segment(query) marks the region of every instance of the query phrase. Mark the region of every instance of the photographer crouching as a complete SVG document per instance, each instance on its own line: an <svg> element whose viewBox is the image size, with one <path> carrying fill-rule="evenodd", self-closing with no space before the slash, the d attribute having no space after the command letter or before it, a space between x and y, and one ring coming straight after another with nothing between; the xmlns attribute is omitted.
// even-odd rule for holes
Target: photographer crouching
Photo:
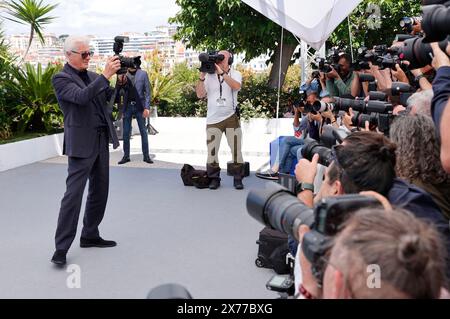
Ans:
<svg viewBox="0 0 450 319"><path fill-rule="evenodd" d="M219 189L221 180L220 175L221 169L219 163L218 156L222 135L225 134L232 153L233 158L229 170L234 179L234 187L241 191L244 187L242 181L244 174L244 163L242 155L241 146L242 134L239 117L237 95L241 88L242 76L240 72L230 69L233 62L233 57L230 52L224 50L217 53L207 54L201 54L199 58L202 62L199 80L196 87L196 93L199 99L207 98L207 145L208 149L207 172L210 182L209 189L214 190Z"/></svg>

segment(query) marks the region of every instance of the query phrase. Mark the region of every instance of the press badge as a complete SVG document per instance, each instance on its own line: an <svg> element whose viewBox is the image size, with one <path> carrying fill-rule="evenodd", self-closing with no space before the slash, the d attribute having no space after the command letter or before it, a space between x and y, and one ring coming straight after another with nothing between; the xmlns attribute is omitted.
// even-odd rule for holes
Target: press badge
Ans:
<svg viewBox="0 0 450 319"><path fill-rule="evenodd" d="M218 98L220 99L217 99L217 106L220 107L225 107L226 105L226 99L222 98Z"/></svg>

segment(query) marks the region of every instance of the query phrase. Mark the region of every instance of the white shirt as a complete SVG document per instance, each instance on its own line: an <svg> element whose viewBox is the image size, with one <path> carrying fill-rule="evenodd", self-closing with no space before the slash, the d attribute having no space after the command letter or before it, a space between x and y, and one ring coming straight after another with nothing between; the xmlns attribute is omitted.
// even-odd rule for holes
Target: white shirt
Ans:
<svg viewBox="0 0 450 319"><path fill-rule="evenodd" d="M232 90L230 86L224 81L222 76L220 76L220 82L217 74L210 74L208 73L205 78L205 87L207 94L207 104L208 108L207 113L207 124L215 124L223 121L233 115L238 104L237 100L238 90ZM229 75L232 79L241 84L242 82L242 76L240 72L230 69ZM223 80L222 91L223 106L217 105L222 103L217 100L220 100L220 84Z"/></svg>

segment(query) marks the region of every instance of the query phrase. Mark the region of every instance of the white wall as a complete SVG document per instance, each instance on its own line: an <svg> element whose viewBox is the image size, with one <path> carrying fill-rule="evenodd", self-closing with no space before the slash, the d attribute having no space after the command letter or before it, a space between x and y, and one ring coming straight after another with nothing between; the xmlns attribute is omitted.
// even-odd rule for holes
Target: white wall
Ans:
<svg viewBox="0 0 450 319"><path fill-rule="evenodd" d="M0 172L22 166L45 160L62 154L63 134L57 134L8 144L0 145Z"/></svg>
<svg viewBox="0 0 450 319"><path fill-rule="evenodd" d="M206 118L170 118L158 117L151 120L152 125L159 131L159 134L150 137L150 147L152 153L191 153L193 154L206 152ZM19 142L2 145L0 145L0 171L3 171L45 160L62 155L63 134L58 134ZM253 119L248 122L241 121L242 126L243 136L242 150L244 154L255 156L267 156L269 153L269 145L277 136L284 135L293 135L292 123L293 119L266 120L262 119ZM226 138L222 138L221 150L220 154L229 154L230 152L227 146ZM133 132L138 132L137 127L137 123L133 119Z"/></svg>
<svg viewBox="0 0 450 319"><path fill-rule="evenodd" d="M151 151L157 153L162 150L171 152L188 151L206 151L206 118L169 118L159 117L151 119L151 123L160 133L150 137L150 143ZM278 136L284 135L293 136L293 119L279 119L277 125L277 120L253 119L248 122L241 121L243 135L242 150L245 153L264 153L266 156L269 152L269 144ZM223 136L221 146L221 153L228 149L225 136ZM133 132L138 132L137 127L137 123L133 119Z"/></svg>

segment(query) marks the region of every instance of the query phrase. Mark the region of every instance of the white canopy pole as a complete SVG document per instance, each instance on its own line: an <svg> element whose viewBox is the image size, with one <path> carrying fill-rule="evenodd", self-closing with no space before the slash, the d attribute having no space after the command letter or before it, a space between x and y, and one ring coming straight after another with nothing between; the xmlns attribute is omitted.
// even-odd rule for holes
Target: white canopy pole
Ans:
<svg viewBox="0 0 450 319"><path fill-rule="evenodd" d="M349 36L350 46L351 51L352 63L354 60L353 45L352 36L350 22L350 18L348 15L347 19L349 32Z"/></svg>
<svg viewBox="0 0 450 319"><path fill-rule="evenodd" d="M283 54L284 34L284 28L282 27L281 33L281 37L280 46L281 44L280 51L279 67L278 84L278 93L277 100L276 117L275 132L275 136L278 136L279 124L279 113L280 107L281 87L281 76L282 62Z"/></svg>
<svg viewBox="0 0 450 319"><path fill-rule="evenodd" d="M281 86L281 77L282 63L283 53L284 35L284 28L282 27L281 33L281 37L280 46L281 44L280 51L279 72L278 91L277 110L276 116L277 122L277 127L278 125L279 114L280 104Z"/></svg>

